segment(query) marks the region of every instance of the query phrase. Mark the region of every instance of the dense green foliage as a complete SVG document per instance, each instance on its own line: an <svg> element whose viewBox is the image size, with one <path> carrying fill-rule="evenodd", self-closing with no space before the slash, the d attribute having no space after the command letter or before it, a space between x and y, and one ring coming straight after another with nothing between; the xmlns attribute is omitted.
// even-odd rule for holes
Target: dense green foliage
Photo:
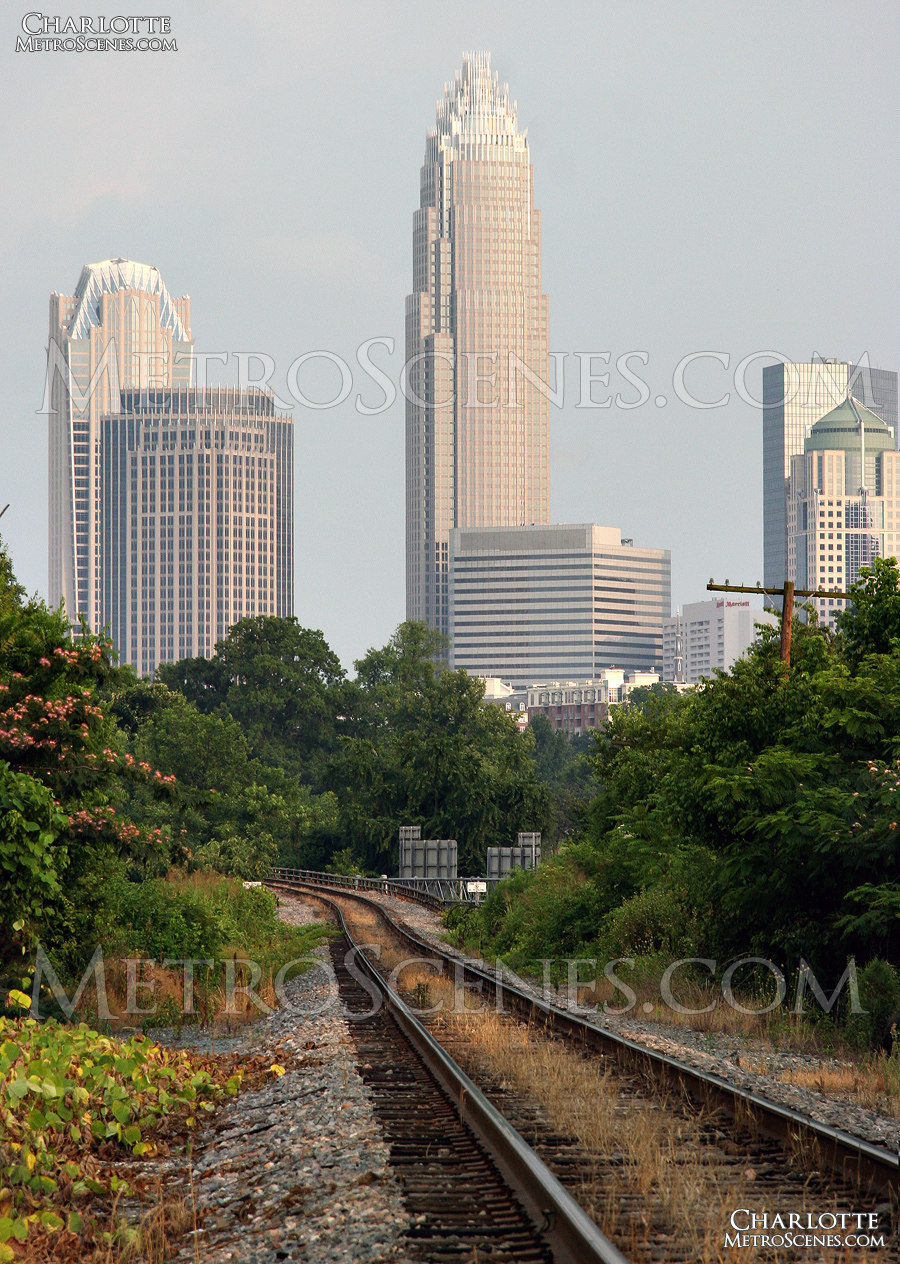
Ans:
<svg viewBox="0 0 900 1264"><path fill-rule="evenodd" d="M780 662L778 631L763 627L757 646L731 669L686 694L654 689L614 711L591 756L596 794L575 840L533 875L519 874L496 891L479 913L455 916L462 934L523 964L548 956L710 956L723 964L747 954L771 959L790 973L803 958L824 977L839 976L847 959L900 961L900 603L896 563L877 558L871 572L864 572L837 634L795 619L790 669Z"/></svg>
<svg viewBox="0 0 900 1264"><path fill-rule="evenodd" d="M588 757L592 748L589 732L571 736L553 727L546 715L536 713L528 726L534 739L533 757L539 782L546 788L549 810L544 836L544 847L553 846L577 833L584 822L587 806L594 792L592 772Z"/></svg>
<svg viewBox="0 0 900 1264"><path fill-rule="evenodd" d="M399 825L421 825L423 838L457 838L460 873L483 873L487 846L499 839L513 841L518 830L543 828L547 812L547 794L538 782L532 756L533 736L520 734L510 713L483 704L483 682L441 667L442 638L419 624L403 624L386 648L371 652L356 665L358 698L355 732L342 740L340 754L331 764L330 782L339 797L341 834L367 866L385 870L396 863L396 842Z"/></svg>
<svg viewBox="0 0 900 1264"><path fill-rule="evenodd" d="M126 732L135 757L175 777L180 794L166 803L140 785L132 787L128 803L130 817L143 825L166 829L178 845L172 855L182 863L203 865L250 879L263 878L282 852L288 852L317 828L329 828L336 818L336 804L329 794L314 796L309 787L282 769L254 759L247 734L224 707L213 713L201 711L181 694L161 684L142 681L114 691L109 710Z"/></svg>
<svg viewBox="0 0 900 1264"><path fill-rule="evenodd" d="M396 866L398 825L420 824L425 835L458 839L461 870L480 873L489 843L514 840L517 830L547 828L552 779L573 777L568 746L558 747L554 768L543 773L531 733L521 734L509 714L483 704L482 683L444 668L442 639L418 624L403 624L386 647L368 652L350 682L320 632L300 628L295 619L253 618L234 624L212 658L161 665L154 681L138 680L131 669L117 667L109 642L82 629L74 640L62 614L26 597L0 549L0 965L13 966L41 940L62 973L77 978L97 942L170 956L248 937L246 924L225 935L218 911L172 879L172 867L260 879L275 864L391 872Z"/></svg>
<svg viewBox="0 0 900 1264"><path fill-rule="evenodd" d="M271 767L278 767L311 783L318 779L324 761L336 748L341 716L349 707L343 668L320 632L301 628L293 618L261 617L245 619L234 625L211 659L196 658L158 666L156 679L183 694L201 713L231 716L244 734L252 756Z"/></svg>
<svg viewBox="0 0 900 1264"><path fill-rule="evenodd" d="M320 926L292 927L276 917L276 896L261 887L245 887L241 881L216 874L193 873L126 885L117 908L116 941L111 946L123 956L138 956L158 960L169 957L215 958L236 948L265 967L278 957L288 960L322 941Z"/></svg>
<svg viewBox="0 0 900 1264"><path fill-rule="evenodd" d="M47 908L61 897L60 876L66 866L68 857L62 839L69 820L60 810L50 790L28 774L13 772L5 762L0 761L0 886L3 890L5 907L0 919L0 931L11 942L13 935L24 928L25 922L38 923L44 919Z"/></svg>
<svg viewBox="0 0 900 1264"><path fill-rule="evenodd" d="M0 1185L0 1262L29 1256L43 1235L76 1235L69 1245L72 1259L95 1243L111 1248L116 1226L91 1224L90 1196L120 1197L129 1194L128 1182L116 1169L110 1151L139 1158L154 1152L162 1139L176 1131L193 1128L224 1094L238 1092L241 1074L228 1077L213 1061L150 1044L141 1036L122 1041L103 1036L83 1024L68 1028L51 1021L0 1019Z"/></svg>
<svg viewBox="0 0 900 1264"><path fill-rule="evenodd" d="M65 959L91 952L103 928L111 890L130 866L169 864L171 839L158 824L141 828L118 813L132 785L141 785L149 800L168 799L174 791L173 781L127 751L122 735L98 701L115 674L108 644L85 633L73 643L63 617L38 601L28 601L7 564L0 568L0 725L0 965L25 953L39 935Z"/></svg>

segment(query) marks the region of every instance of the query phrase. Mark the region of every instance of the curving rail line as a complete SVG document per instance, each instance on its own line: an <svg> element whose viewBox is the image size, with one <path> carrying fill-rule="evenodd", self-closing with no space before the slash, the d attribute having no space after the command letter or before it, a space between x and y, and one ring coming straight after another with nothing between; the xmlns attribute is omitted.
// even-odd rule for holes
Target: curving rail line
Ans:
<svg viewBox="0 0 900 1264"><path fill-rule="evenodd" d="M493 1160L503 1178L516 1195L558 1264L629 1264L626 1258L601 1232L528 1145L411 1012L398 994L385 982L363 950L357 947L356 961L426 1068L451 1100L461 1118ZM348 943L354 944L339 905L318 890L315 897L329 907ZM284 886L288 884L269 882L270 886Z"/></svg>
<svg viewBox="0 0 900 1264"><path fill-rule="evenodd" d="M797 1139L818 1153L822 1164L869 1193L896 1197L900 1186L900 1156L735 1085L712 1073L702 1071L605 1029L522 991L492 972L442 951L436 944L421 939L393 920L381 905L350 890L329 888L341 899L351 899L375 911L387 924L391 932L417 956L425 954L442 959L446 973L473 984L496 1003L499 990L504 1005L521 1018L541 1026L607 1058L629 1072L648 1075L665 1088L678 1090L701 1106L723 1109L731 1118L751 1120L762 1134L789 1145ZM325 881L267 881L268 886L309 891L320 899ZM403 1006L409 1018L416 1022L409 1010Z"/></svg>

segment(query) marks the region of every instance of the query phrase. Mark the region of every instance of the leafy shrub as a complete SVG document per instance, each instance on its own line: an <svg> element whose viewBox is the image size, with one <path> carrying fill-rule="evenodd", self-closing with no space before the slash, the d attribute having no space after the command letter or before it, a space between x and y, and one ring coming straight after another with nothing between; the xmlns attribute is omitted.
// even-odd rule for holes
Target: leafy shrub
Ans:
<svg viewBox="0 0 900 1264"><path fill-rule="evenodd" d="M181 957L216 957L225 947L254 955L292 939L293 929L276 916L277 898L263 887L245 887L242 880L217 874L196 873L187 875L174 871L167 878L127 884L119 899L119 926L112 932L120 939L109 947L131 953L139 951L156 960Z"/></svg>
<svg viewBox="0 0 900 1264"><path fill-rule="evenodd" d="M118 913L123 948L129 952L139 951L156 960L192 957L197 958L214 957L220 947L228 938L228 932L217 912L197 890L188 887L179 889L163 879L125 884Z"/></svg>
<svg viewBox="0 0 900 1264"><path fill-rule="evenodd" d="M27 774L14 772L5 761L0 760L0 884L3 890L3 906L0 910L0 942L12 946L15 932L25 931L24 940L33 926L41 920L60 895L60 877L68 860L66 846L58 841L58 836L68 825L68 817L60 811L51 791ZM0 948L0 957L6 955Z"/></svg>
<svg viewBox="0 0 900 1264"><path fill-rule="evenodd" d="M890 1047L892 1026L900 1020L900 978L895 967L886 961L877 958L870 961L858 974L860 1000L865 1013L851 1017L849 1027L859 1041L877 1049L886 1049Z"/></svg>
<svg viewBox="0 0 900 1264"><path fill-rule="evenodd" d="M249 880L258 880L266 877L270 871L278 862L278 847L270 833L263 831L251 837L228 833L221 837L212 839L198 851L197 858L203 868Z"/></svg>
<svg viewBox="0 0 900 1264"><path fill-rule="evenodd" d="M496 886L482 905L472 910L465 918L448 923L460 945L466 943L491 955L501 955L514 969L529 971L542 959L584 955L589 947L595 944L605 918L617 900L607 883L603 862L590 847L571 846L545 861L536 871L517 869Z"/></svg>
<svg viewBox="0 0 900 1264"><path fill-rule="evenodd" d="M326 866L326 872L347 876L364 876L365 872L355 858L351 848L347 847L335 853L330 862Z"/></svg>
<svg viewBox="0 0 900 1264"><path fill-rule="evenodd" d="M444 923L449 932L448 939L450 943L459 948L477 945L484 933L484 927L481 906L458 904L450 907L444 915Z"/></svg>
<svg viewBox="0 0 900 1264"><path fill-rule="evenodd" d="M227 1078L215 1061L159 1047L139 1036L123 1041L101 1036L83 1023L73 1027L47 1022L0 1018L0 1183L3 1187L0 1221L0 1262L21 1258L9 1242L26 1243L29 1258L36 1239L45 1234L90 1234L90 1224L72 1205L77 1199L83 1209L91 1196L128 1195L127 1182L113 1170L105 1171L111 1145L139 1158L157 1151L157 1139L174 1128L195 1127L199 1111L211 1112L222 1095L239 1091L241 1073ZM23 993L11 993L13 1003L29 1004Z"/></svg>
<svg viewBox="0 0 900 1264"><path fill-rule="evenodd" d="M689 918L675 895L664 886L644 888L606 916L601 940L611 956L639 957L660 954L678 954L693 952L694 939Z"/></svg>

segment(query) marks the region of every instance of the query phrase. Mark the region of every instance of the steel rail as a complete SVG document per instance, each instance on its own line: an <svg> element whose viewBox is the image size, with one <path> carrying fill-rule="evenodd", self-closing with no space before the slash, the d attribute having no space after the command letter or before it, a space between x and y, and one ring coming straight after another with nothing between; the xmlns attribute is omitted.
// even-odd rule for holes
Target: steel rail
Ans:
<svg viewBox="0 0 900 1264"><path fill-rule="evenodd" d="M431 953L472 981L496 1001L499 989L501 1002L506 1003L519 1015L602 1055L614 1058L623 1069L648 1075L685 1094L699 1105L723 1108L732 1118L750 1120L767 1136L788 1143L805 1138L817 1148L822 1161L862 1189L895 1196L900 1188L900 1156L752 1091L735 1086L714 1073L706 1072L596 1025L521 990L495 974L453 956L398 925L380 904L350 891L336 890L333 894L352 899L378 912L394 934L415 952ZM308 892L314 895L323 888L314 888ZM295 884L283 884L293 890Z"/></svg>
<svg viewBox="0 0 900 1264"><path fill-rule="evenodd" d="M349 943L356 948L356 960L375 987L418 1056L450 1098L464 1123L472 1130L517 1196L553 1253L556 1264L630 1264L626 1257L611 1243L508 1121L504 1118L409 1009L400 996L386 983L361 947L354 942L340 906L317 890L312 894L331 909Z"/></svg>
<svg viewBox="0 0 900 1264"><path fill-rule="evenodd" d="M397 896L439 911L456 904L474 904L481 901L468 897L467 884L476 881L485 885L485 893L498 885L500 878L469 879L465 878L372 878L334 874L326 872L275 867L270 871L269 880L295 882L332 888L342 888L354 891L376 891Z"/></svg>

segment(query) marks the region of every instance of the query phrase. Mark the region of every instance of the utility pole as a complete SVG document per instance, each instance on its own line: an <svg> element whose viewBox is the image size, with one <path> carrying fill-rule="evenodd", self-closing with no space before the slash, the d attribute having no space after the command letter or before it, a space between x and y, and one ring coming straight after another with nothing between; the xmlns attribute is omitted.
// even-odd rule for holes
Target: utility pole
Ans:
<svg viewBox="0 0 900 1264"><path fill-rule="evenodd" d="M783 600L781 627L780 651L782 662L788 667L790 662L794 590L794 584L786 580L782 590Z"/></svg>
<svg viewBox="0 0 900 1264"><path fill-rule="evenodd" d="M790 660L793 607L795 597L819 597L824 596L848 599L852 596L846 592L830 589L804 590L796 589L792 581L786 581L782 587L764 589L758 582L755 587L735 585L730 585L726 579L725 585L715 584L711 578L706 590L729 592L754 593L766 596L782 595L780 657L785 666L789 668Z"/></svg>

